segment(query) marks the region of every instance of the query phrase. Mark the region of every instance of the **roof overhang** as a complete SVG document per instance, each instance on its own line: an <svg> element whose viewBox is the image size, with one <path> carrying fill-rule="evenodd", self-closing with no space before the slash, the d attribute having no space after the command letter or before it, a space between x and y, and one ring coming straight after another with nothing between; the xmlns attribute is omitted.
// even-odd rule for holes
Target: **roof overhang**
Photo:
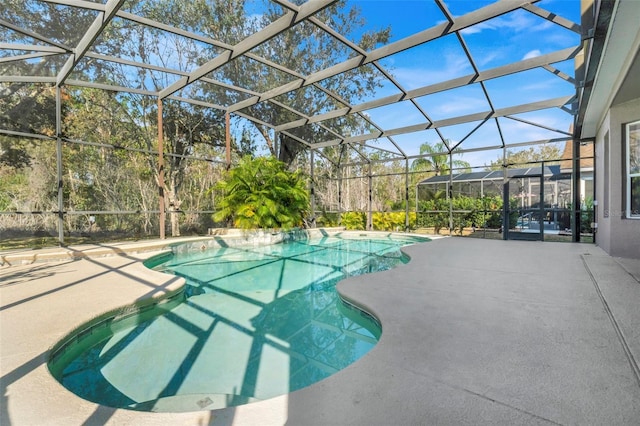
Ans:
<svg viewBox="0 0 640 426"><path fill-rule="evenodd" d="M588 68L596 66L594 79L591 86L591 92L585 107L579 138L584 139L594 138L599 127L611 106L622 101L626 101L640 96L640 77L632 71L640 68L640 56L637 54L640 48L640 2L636 1L617 1L613 7L608 30L600 56L590 60L597 60L598 64L592 63L587 64ZM590 85L589 80L584 85Z"/></svg>

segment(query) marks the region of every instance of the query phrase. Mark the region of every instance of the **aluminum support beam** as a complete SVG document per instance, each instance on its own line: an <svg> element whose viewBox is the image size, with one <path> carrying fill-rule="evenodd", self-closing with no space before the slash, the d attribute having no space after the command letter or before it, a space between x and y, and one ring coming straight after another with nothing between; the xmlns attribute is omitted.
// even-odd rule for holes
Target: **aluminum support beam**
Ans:
<svg viewBox="0 0 640 426"><path fill-rule="evenodd" d="M117 92L132 93L141 95L157 97L157 92L140 89L131 88L100 83L89 82L80 80L67 80L64 85L71 86L84 87L93 88Z"/></svg>
<svg viewBox="0 0 640 426"><path fill-rule="evenodd" d="M234 46L232 50L217 56L189 74L189 76L182 78L160 92L160 97L165 98L225 64L251 50L261 44L269 40L300 22L310 16L325 8L338 0L319 0L305 3L299 8L297 13L293 12L289 12L266 27L250 36L244 39ZM234 110L228 108L228 112L233 112Z"/></svg>
<svg viewBox="0 0 640 426"><path fill-rule="evenodd" d="M443 82L407 91L406 95L402 93L366 102L347 108L338 109L325 113L310 117L308 121L297 120L277 126L278 130L283 130L298 127L302 125L339 117L376 108L393 104L403 100L407 100L465 86L473 82L482 82L493 79L540 67L544 67L554 63L574 58L580 50L580 47L573 47L559 51L488 70L479 72L477 77L473 74L468 75Z"/></svg>
<svg viewBox="0 0 640 426"><path fill-rule="evenodd" d="M72 72L74 68L79 62L92 45L93 43L111 21L118 10L126 0L108 0L105 6L105 11L99 14L86 32L74 50L74 53L66 62L58 74L57 79L57 86L64 84L66 80Z"/></svg>
<svg viewBox="0 0 640 426"><path fill-rule="evenodd" d="M77 7L90 10L105 11L107 6L106 5L88 1L84 0L40 0L47 3L69 6Z"/></svg>
<svg viewBox="0 0 640 426"><path fill-rule="evenodd" d="M498 109L493 113L490 111L472 114L428 123L409 126L364 134L339 140L334 140L313 144L314 147L320 147L331 146L343 143L358 143L373 139L390 136L411 133L429 129L450 126L478 121L484 121L493 118L501 117L555 107L559 108L573 99L573 96L566 96L557 98L521 105Z"/></svg>
<svg viewBox="0 0 640 426"><path fill-rule="evenodd" d="M116 57L107 55L103 55L98 53L92 52L87 52L84 57L88 57L104 61L107 61L139 68L162 72L164 73L185 76L189 74L184 71L157 66L140 62Z"/></svg>
<svg viewBox="0 0 640 426"><path fill-rule="evenodd" d="M117 17L132 21L142 25L154 28L187 38L205 43L228 50L232 50L233 46L218 41L211 38L196 34L150 19L139 16L128 12L118 11L116 15Z"/></svg>
<svg viewBox="0 0 640 426"><path fill-rule="evenodd" d="M572 133L570 132L559 129L554 128L537 123L517 117L507 116L504 118L506 118L523 123L533 126L548 130L569 136L572 136Z"/></svg>
<svg viewBox="0 0 640 426"><path fill-rule="evenodd" d="M41 52L39 53L25 54L23 55L11 56L0 58L0 63L7 63L12 62L27 61L33 59L49 57L58 55L58 53ZM40 78L35 76L14 76L12 80L12 76L0 76L4 78L7 82L16 82L15 79ZM52 79L55 81L55 78Z"/></svg>
<svg viewBox="0 0 640 426"><path fill-rule="evenodd" d="M163 114L163 103L162 99L158 98L157 103L158 140L158 176L159 212L159 235L160 239L165 239L166 214L165 207L165 193L164 189L165 185L164 180L164 160Z"/></svg>
<svg viewBox="0 0 640 426"><path fill-rule="evenodd" d="M488 119L483 121L476 126L466 135L456 143L452 146L450 146L451 153L452 152L458 149L458 147L481 127L488 121Z"/></svg>
<svg viewBox="0 0 640 426"><path fill-rule="evenodd" d="M507 151L506 147L503 147L502 163L503 179L503 209L502 226L502 230L503 240L507 240L508 238L510 220L509 219L510 207L509 203L508 182L508 176Z"/></svg>
<svg viewBox="0 0 640 426"><path fill-rule="evenodd" d="M410 225L409 214L409 163L408 159L405 159L405 216L405 227L404 231L409 232ZM417 210L417 202L416 204L416 212Z"/></svg>
<svg viewBox="0 0 640 426"><path fill-rule="evenodd" d="M0 134L10 136L15 136L21 138L30 138L44 140L53 140L56 139L50 136L39 134L34 134L23 132L14 131L2 129L0 129Z"/></svg>
<svg viewBox="0 0 640 426"><path fill-rule="evenodd" d="M63 50L64 51L69 53L72 52L72 48L61 43L53 40L49 38L43 36L37 33L23 28L13 24L5 20L0 19L0 25L27 36ZM32 47L42 48L42 45L36 45Z"/></svg>
<svg viewBox="0 0 640 426"><path fill-rule="evenodd" d="M146 18L135 15L127 12L119 11L116 16L147 26L159 29L173 34L212 45L229 51L233 50L233 45L227 44L214 39L187 31ZM300 74L272 61L268 60L250 52L246 52L244 56L263 64L299 78L304 78ZM185 75L189 75L189 73L184 73Z"/></svg>
<svg viewBox="0 0 640 426"><path fill-rule="evenodd" d="M68 51L62 48L54 46L40 45L23 44L13 43L0 43L0 49L14 50L29 51L33 51L49 53L62 54L69 53Z"/></svg>
<svg viewBox="0 0 640 426"><path fill-rule="evenodd" d="M572 163L572 208L573 220L571 224L572 226L572 242L580 242L581 238L581 227L582 229L581 219L582 199L581 188L580 145L580 139L577 138L572 141L573 154Z"/></svg>
<svg viewBox="0 0 640 426"><path fill-rule="evenodd" d="M581 27L580 25L551 12L548 11L531 4L523 6L524 9L541 17L549 21L561 26L574 32L581 35Z"/></svg>
<svg viewBox="0 0 640 426"><path fill-rule="evenodd" d="M55 84L57 78L53 77L48 77L26 76L0 76L0 82L15 83L48 83ZM1 64L4 61L0 61Z"/></svg>
<svg viewBox="0 0 640 426"><path fill-rule="evenodd" d="M315 209L316 211L315 188L315 178L314 174L315 168L315 154L314 156L315 151L312 149L309 150L310 156L310 178L309 182L310 186L310 198L311 220L311 227L314 228L316 227L316 214Z"/></svg>
<svg viewBox="0 0 640 426"><path fill-rule="evenodd" d="M543 68L548 71L561 78L571 84L575 85L576 81L575 78L574 78L567 74L550 65L546 65L541 68Z"/></svg>
<svg viewBox="0 0 640 426"><path fill-rule="evenodd" d="M453 156L451 152L448 154L449 160L449 175L447 195L449 203L449 235L452 236L454 227L453 222L453 192L452 188L453 176Z"/></svg>
<svg viewBox="0 0 640 426"><path fill-rule="evenodd" d="M458 18L453 25L446 22L393 43L381 47L370 52L364 56L360 55L333 66L309 75L306 79L302 79L288 83L264 93L260 96L254 97L237 103L229 107L229 111L233 112L272 98L295 89L301 88L361 66L400 52L443 36L472 26L517 9L526 4L537 2L538 0L523 1L519 0L505 0L489 5Z"/></svg>
<svg viewBox="0 0 640 426"><path fill-rule="evenodd" d="M225 149L226 167L228 171L231 167L231 147L230 124L230 114L225 112Z"/></svg>
<svg viewBox="0 0 640 426"><path fill-rule="evenodd" d="M58 242L61 246L64 245L64 192L62 176L63 175L62 152L62 124L61 126L62 106L61 89L58 85L56 88L56 112L55 116L56 124L56 160L57 182L57 206L58 210L57 214L58 218L57 222L58 234Z"/></svg>
<svg viewBox="0 0 640 426"><path fill-rule="evenodd" d="M364 143L360 146L388 153L392 154L396 157L392 157L392 159L402 159L406 158L406 156L399 148L399 152L395 152L390 150L375 146L366 144L367 143Z"/></svg>
<svg viewBox="0 0 640 426"><path fill-rule="evenodd" d="M372 163L368 161L368 171L367 175L368 181L368 198L367 221L367 230L373 230L372 217L373 196L372 177Z"/></svg>

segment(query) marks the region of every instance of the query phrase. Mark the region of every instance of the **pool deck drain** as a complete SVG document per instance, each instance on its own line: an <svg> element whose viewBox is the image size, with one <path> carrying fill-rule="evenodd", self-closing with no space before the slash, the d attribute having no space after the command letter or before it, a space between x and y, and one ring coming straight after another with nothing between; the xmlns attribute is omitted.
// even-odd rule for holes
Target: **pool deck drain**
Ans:
<svg viewBox="0 0 640 426"><path fill-rule="evenodd" d="M145 269L141 261L176 241L162 241L117 245L113 253L74 248L85 256L66 257L40 251L34 263L18 261L0 268L0 368L2 395L0 425L159 425L244 424L339 425L440 424L583 424L636 425L640 415L640 390L634 370L640 357L640 260L614 259L594 245L446 238L402 249L413 258L410 263L388 271L350 278L337 285L341 294L372 312L382 323L383 333L379 344L363 358L330 378L290 394L242 406L219 410L187 413L145 413L100 406L81 399L64 389L46 370L47 350L71 329L104 312L149 297L161 297L183 285L181 279Z"/></svg>

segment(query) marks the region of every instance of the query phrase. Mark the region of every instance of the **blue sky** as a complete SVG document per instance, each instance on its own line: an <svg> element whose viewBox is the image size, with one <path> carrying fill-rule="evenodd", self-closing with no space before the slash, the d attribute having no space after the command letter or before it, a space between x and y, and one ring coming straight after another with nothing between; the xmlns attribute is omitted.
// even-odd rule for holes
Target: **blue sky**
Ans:
<svg viewBox="0 0 640 426"><path fill-rule="evenodd" d="M486 70L543 54L579 45L579 35L524 10L519 10L463 30L462 35L480 71ZM391 71L404 88L408 90L472 73L472 69L457 38L451 35L384 59L379 62ZM496 109L505 107L573 94L575 90L572 84L545 70L537 69L488 81L484 84ZM358 5L374 28L390 24L394 39L399 39L444 21L442 13L432 2L416 1L357 1ZM491 110L479 84L469 86L418 98L417 102L429 115L432 121ZM367 111L369 115L384 127L401 127L423 122L424 118L406 101L400 105ZM513 120L500 119L501 129L508 143L513 143L563 136L556 133ZM560 110L555 109L528 113L523 119L557 129L568 130L572 120L570 115ZM536 4L542 8L579 23L579 1L546 0ZM460 146L468 149L495 144L490 141L497 139L497 128L489 121ZM455 17L492 2L459 1L446 1L448 9ZM479 123L442 128L443 135L456 143ZM416 154L422 136L407 135L395 137L409 155ZM554 65L561 71L573 76L573 60ZM496 153L468 153L477 161L486 162L485 158ZM424 136L434 142L440 139L437 135L426 132Z"/></svg>
<svg viewBox="0 0 640 426"><path fill-rule="evenodd" d="M486 70L579 45L580 35L525 10L517 10L463 30L461 34L480 72ZM457 37L452 34L380 60L379 64L389 71L406 91L470 74L474 71ZM357 6L367 23L363 32L391 27L391 43L446 21L445 16L432 0L351 0L347 4ZM487 81L485 87L496 109L575 94L574 85L544 69L528 71ZM469 86L417 98L416 102L428 115L431 120L438 120L491 110L480 84ZM500 118L500 128L508 144L560 137L564 134L527 124L527 120L554 129L568 131L572 121L571 115L557 108L532 112L516 117L522 121ZM415 106L407 102L369 110L365 113L382 127L390 129L425 123L425 118ZM576 23L580 23L580 0L542 0L534 5ZM461 148L472 149L499 144L497 127L492 119L461 144ZM440 141L433 129L419 133L395 136L394 139L408 155L417 155L420 143ZM494 2L487 1L447 0L445 5L455 18ZM441 129L441 134L455 144L480 123L475 122ZM482 151L465 154L465 160L481 166L494 159L502 152ZM364 101L399 93L392 84L386 84ZM573 77L573 59L553 65L560 71ZM388 140L381 139L376 142L370 141L368 145L395 150ZM355 42L362 33L358 32L347 36Z"/></svg>
<svg viewBox="0 0 640 426"><path fill-rule="evenodd" d="M412 126L426 126L429 122L488 111L552 98L575 95L574 85L557 76L550 70L573 75L573 59L555 64L552 70L537 69L485 81L484 86L493 104L489 104L480 83L415 98L414 103L408 101L364 111L375 123L388 130ZM580 35L525 10L519 9L460 31L461 35L479 70L484 71L544 54L578 46L580 42ZM381 59L377 62L392 75L402 88L406 91L472 74L473 69L457 36L451 34ZM347 7L356 6L366 25L344 36L357 43L364 31L377 31L391 27L391 43L446 22L446 17L433 0L347 0ZM115 18L113 25L121 25L137 29L147 34L148 45L142 44L135 38L127 41L124 58L189 72L213 58L222 51L190 38L157 30L151 31L143 25L121 18ZM562 137L571 125L572 116L564 111L556 108L522 114L515 119L499 118L500 129L507 143L511 144ZM476 122L440 128L442 136L463 149L472 150L501 144L495 122L491 120L481 126L470 137L465 136L480 124ZM174 74L155 71L140 75L138 68L122 65L120 70L130 78L130 87L145 87L149 90L156 90L149 77L150 73L161 79L160 85L164 88L179 78ZM574 22L580 21L580 0L541 0L535 6ZM395 136L394 141L409 155L417 155L421 143L437 143L441 138L433 129L420 132ZM446 8L455 19L495 1L445 0ZM495 159L499 152L465 153L465 160L480 165ZM246 11L260 23L266 0L247 0ZM388 81L382 87L365 97L365 101L400 93L399 89ZM269 60L269 48L279 48L277 36L252 50ZM186 96L200 90L205 92L209 84L199 80L176 94ZM209 34L202 28L201 34L233 43L239 34ZM187 30L193 29L174 15L166 17L166 23ZM367 142L372 146L395 151L393 144L387 139ZM285 75L275 86L296 78L264 65L265 73ZM23 34L15 33L12 42L39 44ZM233 99L222 99L220 103L223 107L251 96L245 93ZM108 55L110 46L101 44L99 39L92 49ZM210 78L226 80L222 69L209 74ZM190 46L194 53L186 55L175 46ZM83 63L98 63L102 59L84 58ZM135 11L145 17L145 7ZM56 6L62 10L70 10L71 6ZM158 52L151 51L148 46L157 46ZM263 85L259 84L253 89L263 91ZM340 43L326 35L332 43ZM233 132L239 136L238 125ZM240 57L237 61L252 61ZM333 58L334 63L345 59ZM243 120L234 118L236 124ZM528 122L541 124L536 127ZM301 25L313 25L304 21ZM37 4L31 1L24 5Z"/></svg>
<svg viewBox="0 0 640 426"><path fill-rule="evenodd" d="M493 104L489 103L479 83L417 98L412 101L364 111L370 118L384 129L393 129L482 112L523 104L575 94L574 86L548 70L536 69L487 81L484 86ZM519 9L462 30L461 35L479 70L488 70L525 59L577 46L580 42L580 35L525 10ZM377 62L387 70L406 91L472 74L473 69L457 36L451 34L381 59ZM446 22L446 17L433 0L347 0L347 7L356 6L366 24L345 37L357 42L365 31L377 31L391 27L391 43ZM179 35L147 30L143 25L117 17L112 25L121 25L146 31L148 45L141 44L135 38L127 41L125 58L190 72L222 51ZM572 116L557 108L523 114L518 120L498 119L507 144L565 136L544 127L568 132ZM178 79L178 75L154 71L140 76L138 68L122 65L120 70L130 78L130 86L154 90L149 74L157 76L165 87ZM580 21L580 0L541 0L536 6L574 22ZM481 127L459 146L464 149L475 149L501 143L495 123L491 121ZM433 130L412 134L397 135L394 139L408 155L417 155L420 144L437 142L441 138ZM454 18L495 2L482 0L445 0L446 7ZM441 129L442 136L456 144L477 126L476 122ZM399 89L388 81L382 87L365 97L365 101L400 93ZM266 0L247 0L246 11L260 22ZM269 47L279 48L277 36L252 51L268 58ZM559 71L573 76L573 59L553 65ZM166 16L166 23L190 30L189 23L181 22L179 16ZM188 95L209 84L199 81L176 93ZM395 151L391 141L382 139L368 144ZM296 78L265 66L266 73L286 75L276 85ZM230 34L208 34L202 29L203 34L230 42L235 42ZM183 56L175 45L191 46L195 54ZM106 54L111 51L99 39L93 50ZM232 100L220 100L222 106L247 98L250 94L243 94ZM16 33L14 42L34 43L30 38ZM208 76L226 81L222 68ZM83 63L99 63L102 59L84 58ZM245 89L265 90L262 84ZM469 154L475 160L487 153ZM150 51L147 46L158 46L158 52ZM527 121L538 123L543 127L531 126ZM144 7L134 11L144 15ZM327 41L340 43L327 35ZM146 58L141 58L139 52L146 52ZM345 59L334 57L334 63ZM71 6L58 6L66 11ZM251 61L240 57L237 61ZM428 120L420 111L426 112ZM313 25L305 22L299 25Z"/></svg>
<svg viewBox="0 0 640 426"><path fill-rule="evenodd" d="M461 34L480 71L488 70L525 59L576 46L580 43L579 35L525 10L517 10L463 30ZM410 90L472 74L473 69L456 34L451 34L379 60L379 64L391 73L404 90ZM364 111L376 123L386 130L428 123L420 108L434 121L470 114L490 111L491 107L479 83L417 98L414 105L409 101ZM345 36L356 43L364 31L376 31L391 27L391 43L446 22L445 16L433 0L347 0L347 7L356 6L367 25ZM537 69L486 81L485 87L496 109L574 94L575 90L572 84L546 70ZM500 129L508 144L559 137L564 135L516 120L500 119ZM568 131L573 117L558 108L523 114L522 120L539 123L549 128ZM483 125L459 146L465 150L500 144L498 130L493 120ZM409 155L418 155L420 143L436 143L441 139L434 130L395 136L394 141ZM580 0L542 0L535 5L577 23L580 18ZM495 2L491 1L445 0L446 7L455 18ZM440 129L441 135L456 144L480 123L474 122ZM481 165L494 159L501 153L483 152L465 154L465 160ZM247 0L246 11L255 17L257 23L264 12L264 0ZM388 82L362 101L376 99L400 92L395 86ZM190 71L197 65L176 56L164 59L180 66L185 71ZM368 141L368 145L395 151L393 144L387 138L376 141ZM563 73L573 75L573 60L553 65ZM184 90L190 93L199 86L207 83L198 82ZM223 74L220 70L210 76L221 80ZM278 37L264 44L278 46ZM166 40L173 43L181 37L173 35ZM199 57L202 62L211 59L214 53L207 57ZM164 54L172 53L169 47L162 50ZM234 123L241 123L242 119L235 118ZM233 134L239 135L238 126ZM178 22L169 22L179 27Z"/></svg>

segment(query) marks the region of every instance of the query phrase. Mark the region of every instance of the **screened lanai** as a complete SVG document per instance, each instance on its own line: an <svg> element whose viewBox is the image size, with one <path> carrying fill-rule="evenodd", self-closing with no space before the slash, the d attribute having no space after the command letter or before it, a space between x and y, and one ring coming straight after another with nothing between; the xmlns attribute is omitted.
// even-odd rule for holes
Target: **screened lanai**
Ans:
<svg viewBox="0 0 640 426"><path fill-rule="evenodd" d="M509 238L542 240L551 238L556 241L568 240L571 235L572 207L572 174L570 170L562 170L560 165L543 166L507 169L506 174L501 170L490 170L479 172L452 174L432 177L419 182L416 189L416 205L423 207L418 209L418 219L422 225L444 228L462 233L465 227L480 230L485 238L487 231L491 232L506 233ZM581 217L584 223L580 232L582 237L594 238L590 225L593 220L593 207L588 200L593 200L593 186L586 183L594 176L587 170L581 170L581 196L588 197L581 202ZM507 206L505 210L499 204L501 199Z"/></svg>
<svg viewBox="0 0 640 426"><path fill-rule="evenodd" d="M418 189L416 193L418 203L422 199L428 199L441 192L453 196L463 196L481 198L487 196L503 196L504 172L495 170L479 172L454 174L443 176L434 176L418 183ZM535 203L539 202L537 192L540 183L534 180L541 175L554 186L544 193L548 198L548 203L565 207L571 202L570 196L571 190L571 178L570 173L562 173L559 166L545 166L544 168L536 167L509 169L507 173L507 179L518 179L522 190L527 189L526 193L528 198L536 198Z"/></svg>
<svg viewBox="0 0 640 426"><path fill-rule="evenodd" d="M208 189L243 155L273 155L308 175L313 204L309 224L338 224L343 213L354 212L365 214L365 228L373 228L375 213L396 213L404 215L404 229L415 228L410 216L419 212L414 201L415 183L441 172L432 161L445 156L446 173L454 173L454 159L462 159L474 172L501 163L505 180L519 153L529 153L526 163L560 160L566 144L572 145L572 229L580 229L579 171L583 150L572 130L580 125L580 104L588 97L582 63L598 53L597 35L609 25L598 1L367 1L201 0L190 2L175 0L8 0L0 10L0 193L0 230L6 237L25 230L34 235L54 236L61 244L72 235L92 235L98 232L158 236L198 233L215 226L210 215L216 208L216 193Z"/></svg>

